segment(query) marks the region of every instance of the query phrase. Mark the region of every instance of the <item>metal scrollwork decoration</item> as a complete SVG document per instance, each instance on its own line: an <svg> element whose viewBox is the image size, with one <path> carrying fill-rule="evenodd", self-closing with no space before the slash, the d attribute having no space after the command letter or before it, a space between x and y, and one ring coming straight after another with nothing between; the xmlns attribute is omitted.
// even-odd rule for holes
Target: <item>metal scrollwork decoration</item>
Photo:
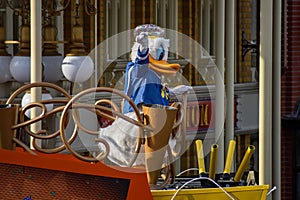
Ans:
<svg viewBox="0 0 300 200"><path fill-rule="evenodd" d="M63 0L59 1L59 4L63 7L61 8L57 10L56 11L57 4L55 0L54 1L52 0L51 1L47 0L43 0L43 9L44 13L49 13L50 16L57 16L68 7L70 3L70 0L65 1Z"/></svg>
<svg viewBox="0 0 300 200"><path fill-rule="evenodd" d="M72 115L75 125L74 129L79 130L92 135L98 136L99 132L90 130L81 123L80 118L77 111L80 109L84 109L88 111L96 113L96 115L109 119L113 120L116 118L113 116L119 117L139 127L138 137L137 140L134 155L128 166L132 166L136 159L141 147L143 135L143 130L149 128L142 123L142 118L138 109L132 100L121 92L117 90L111 88L103 87L93 88L87 89L79 93L72 98L66 105L62 113L60 121L60 128L61 136L62 140L65 145L66 149L70 152L76 157L81 160L89 162L97 162L104 159L108 155L109 151L109 147L108 143L104 140L100 138L95 138L95 142L104 144L106 151L104 152L99 152L97 156L91 157L83 156L78 153L71 148L70 144L67 140L65 132L65 122L68 118L68 110L73 109ZM130 103L134 110L137 120L131 118L121 113L116 105L111 101L106 99L104 100L98 100L93 104L89 104L80 102L81 98L89 94L98 93L102 92L111 93L119 96ZM107 107L102 105L103 102L111 105L112 108Z"/></svg>
<svg viewBox="0 0 300 200"><path fill-rule="evenodd" d="M89 0L85 0L85 12L89 15L95 15L97 12L97 10L93 4L91 4Z"/></svg>
<svg viewBox="0 0 300 200"><path fill-rule="evenodd" d="M88 0L83 0L84 4L84 10L87 15L92 16L96 15L97 11L96 7ZM78 14L77 11L78 13L78 9L80 5L80 1L82 0L76 0L76 5L75 14L76 12L75 16L79 15Z"/></svg>
<svg viewBox="0 0 300 200"><path fill-rule="evenodd" d="M257 44L255 40L253 41L249 41L246 39L246 35L244 31L242 33L242 61L244 61L246 54L251 50L254 52L252 53L256 53L257 49Z"/></svg>
<svg viewBox="0 0 300 200"><path fill-rule="evenodd" d="M54 0L43 0L43 7L44 7L43 11L50 13L53 15L59 15L59 13L65 10L69 5L71 1L69 0L63 0L59 1L59 4L63 7L55 11L55 7L57 7L52 5L56 5L56 1ZM15 0L7 0L7 5L13 10L19 14L23 14L22 10L23 11L25 11L29 12L30 8L29 9L30 5L29 0L13 1ZM29 13L24 13L27 14Z"/></svg>
<svg viewBox="0 0 300 200"><path fill-rule="evenodd" d="M30 5L29 0L16 1L8 0L6 1L8 6L13 10L15 15L19 15L23 17L23 19L28 21L29 19L30 13L29 15L30 9Z"/></svg>
<svg viewBox="0 0 300 200"><path fill-rule="evenodd" d="M37 87L50 88L56 90L64 96L56 99L44 100L37 102L32 102L21 108L20 108L18 117L19 123L12 126L13 130L23 129L27 134L33 138L32 143L35 150L40 152L49 154L52 153L58 153L66 149L72 154L79 159L88 162L97 162L106 158L109 152L109 144L103 139L97 137L99 134L97 130L91 130L83 125L80 120L79 109L84 109L88 111L93 112L98 116L101 116L114 121L116 117L120 117L129 122L139 127L139 131L134 154L129 166L132 166L136 159L141 147L144 129L153 130L149 127L148 127L142 123L142 118L138 109L131 99L119 91L111 88L102 87L86 89L73 97L70 96L65 90L54 84L45 82L38 82L25 85L21 87L12 94L6 102L6 104L12 104L17 96L31 88ZM79 130L87 134L94 135L96 144L101 143L105 146L106 150L93 157L89 156L83 156L72 148L71 145L78 136ZM97 100L94 104L81 102L81 98L91 93L102 93L100 92L112 93L118 95L123 99L128 101L134 109L137 121L123 114L122 114L116 104L107 99L103 99ZM53 133L49 133L45 130L40 130L36 132L32 132L29 127L32 124L42 120L57 113L61 113L59 130L58 130ZM37 144L37 139L42 140L49 140L57 137L61 138L63 145L53 148L43 148ZM38 107L41 111L40 115L34 118L27 120L24 113L29 109ZM65 131L72 117L74 124L72 135L67 138ZM30 153L34 154L36 153L32 150L16 137L12 140L18 144ZM49 104L56 104L52 110L48 111L46 105ZM102 103L111 105L111 108L102 105ZM107 113L112 113L111 115Z"/></svg>
<svg viewBox="0 0 300 200"><path fill-rule="evenodd" d="M40 130L36 132L32 132L29 128L30 125L34 123L42 120L63 110L64 106L71 98L71 97L65 90L54 84L43 82L39 82L37 83L33 83L25 85L16 90L9 98L6 102L6 104L10 104L14 103L15 98L22 93L30 89L30 88L39 87L51 88L61 93L65 98L45 100L39 102L35 102L28 104L20 109L19 114L19 123L12 127L13 130L17 130L23 128L24 131L33 138L32 144L34 148L38 151L45 153L57 153L65 149L64 145L51 149L43 149L36 143L36 139L43 139L47 140L48 139L55 138L60 135L60 131L58 130L53 133L48 133L44 130ZM28 109L35 108L33 107L37 107L41 109L41 114L35 118L26 121L25 113ZM18 141L18 139L14 137L14 141L31 153L35 153L27 147L22 141ZM52 111L47 111L46 104L58 104ZM70 138L68 142L71 143L73 142L75 138ZM64 123L68 123L67 121Z"/></svg>
<svg viewBox="0 0 300 200"><path fill-rule="evenodd" d="M72 0L60 0L59 2L59 6L60 4L62 8L56 9L58 4L57 4L56 0L42 0L42 7L43 13L44 15L53 16L59 16L62 11L65 11L70 4ZM6 0L7 4L15 13L15 15L27 16L29 18L30 7L30 3L29 0L13 1L15 0ZM95 6L88 0L84 0L84 9L87 14L91 16L96 14L97 10ZM80 4L80 0L76 2L76 4ZM1 1L0 1L1 4L3 2Z"/></svg>
<svg viewBox="0 0 300 200"><path fill-rule="evenodd" d="M48 88L54 89L62 95L61 97L48 100L42 100L38 102L32 102L19 109L18 114L18 123L11 127L12 130L18 130L22 129L32 138L32 144L35 150L33 150L14 136L13 141L32 154L36 154L36 151L49 154L58 153L64 150L69 151L72 155L81 160L87 162L98 162L104 160L108 155L110 151L109 143L104 139L99 137L99 130L90 130L90 127L86 127L82 122L83 117L80 116L82 110L90 112L96 116L100 116L113 121L119 117L134 125L139 126L134 153L128 165L129 168L134 164L140 151L145 138L145 132L154 130L153 127L144 124L141 112L130 98L120 91L109 87L102 87L90 88L82 91L72 97L65 90L54 84L45 82L38 82L25 85L21 87L12 94L6 102L6 104L13 104L16 97L28 90L35 87ZM72 145L76 138L80 137L78 132L85 134L95 136L93 142L98 145L100 144L104 145L105 150L99 148L97 155L83 155L76 151ZM29 129L30 125L57 113L61 113L59 124L59 130L49 133L45 130L39 130L34 132ZM168 146L168 160L163 167L162 171L163 175L163 182L156 187L162 188L167 184L174 181L174 172L173 159L182 153L182 151L176 152ZM99 93L105 94L115 95L132 105L136 118L131 118L121 112L119 107L110 99L97 99ZM180 145L184 146L185 133L179 133L178 130L183 121L183 111L181 103L177 102L171 105L179 110L178 114L173 127L173 138L180 138L183 143ZM54 148L44 148L38 144L37 140L48 140L54 138L58 138L62 141L62 145ZM40 115L30 119L25 117L25 112L32 108L38 108L41 110ZM46 104L56 104L52 110L47 110ZM73 130L68 129L71 133L71 136L66 130L69 125Z"/></svg>

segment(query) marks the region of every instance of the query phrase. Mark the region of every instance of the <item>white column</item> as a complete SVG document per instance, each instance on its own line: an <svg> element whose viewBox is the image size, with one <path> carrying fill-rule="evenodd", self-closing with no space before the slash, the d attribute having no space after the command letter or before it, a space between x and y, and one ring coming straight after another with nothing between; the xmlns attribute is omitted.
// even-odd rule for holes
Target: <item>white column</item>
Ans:
<svg viewBox="0 0 300 200"><path fill-rule="evenodd" d="M119 31L118 27L119 21L120 12L119 14L120 2L120 0L113 0L112 2L111 0L112 6L112 24L109 25L112 26L112 34L111 36L117 35ZM111 40L112 44L112 48L111 55L113 55L112 59L117 59L118 55L119 55L118 51L119 51L118 45L118 40Z"/></svg>
<svg viewBox="0 0 300 200"><path fill-rule="evenodd" d="M215 112L215 139L219 146L217 165L216 172L222 172L224 168L224 94L224 59L225 27L225 0L221 0L217 2L216 7L217 14L216 19L216 62L217 67L216 76L215 81L216 79L216 91Z"/></svg>
<svg viewBox="0 0 300 200"><path fill-rule="evenodd" d="M97 49L98 43L98 12L96 12L96 14L94 16L94 47L95 45L94 52L94 57L95 55L94 62L94 87L97 87L98 83L98 47ZM98 0L94 1L94 5L98 10L98 3L97 5Z"/></svg>
<svg viewBox="0 0 300 200"><path fill-rule="evenodd" d="M159 18L160 24L158 24L162 27L166 27L167 23L165 22L167 22L166 17L167 19L167 15L166 13L168 12L166 12L168 4L167 6L167 0L161 0L159 1L160 3L160 12L161 16L160 14L160 20Z"/></svg>
<svg viewBox="0 0 300 200"><path fill-rule="evenodd" d="M168 15L166 16L168 20L166 28L170 29L172 31L167 31L167 36L170 40L170 44L171 44L169 48L169 52L174 53L175 53L177 59L178 57L178 33L177 35L178 27L178 0L168 0L168 7L167 5L168 11Z"/></svg>
<svg viewBox="0 0 300 200"><path fill-rule="evenodd" d="M30 16L31 20L30 31L31 39L30 37L31 43L31 67L30 82L32 83L37 82L41 82L42 80L42 26L41 1L31 0L30 3ZM32 88L31 91L31 102L36 102L41 100L41 88ZM41 122L37 123L35 123L31 125L31 130L34 132L41 130ZM31 118L35 118L34 117L39 115L38 110L39 109L32 109L31 112Z"/></svg>
<svg viewBox="0 0 300 200"><path fill-rule="evenodd" d="M215 40L217 33L217 26L219 26L219 24L215 22L219 21L217 19L217 8L216 10L217 4L220 2L217 0L210 0L211 7L210 20L214 22L210 27L210 35L209 37L214 39L210 39L210 46L209 44L210 51L210 55L216 55L216 38Z"/></svg>
<svg viewBox="0 0 300 200"><path fill-rule="evenodd" d="M210 23L211 15L210 8L211 4L210 1L212 0L204 0L204 10L203 8L204 15L202 20L203 26L202 25L203 29L201 30L203 33L203 39L202 44L204 48L208 53L209 56L210 54L210 34L211 36L210 29Z"/></svg>
<svg viewBox="0 0 300 200"><path fill-rule="evenodd" d="M119 2L119 17L120 21L118 23L118 32L120 33L124 31L130 30L130 4L128 0L124 0ZM130 50L130 41L131 43L130 36L132 36L128 33L123 35L121 36L123 37L118 37L118 49L119 51L118 56L122 55L124 51L125 52L128 53ZM122 58L127 59L129 58L124 55Z"/></svg>
<svg viewBox="0 0 300 200"><path fill-rule="evenodd" d="M235 27L235 0L227 0L226 3L226 48L225 46L226 52L226 65L225 63L226 71L226 118L225 123L226 121L225 139L226 153L229 143L229 141L234 139L234 82L235 56L234 49Z"/></svg>
<svg viewBox="0 0 300 200"><path fill-rule="evenodd" d="M273 66L274 71L273 76L274 77L273 84L273 141L273 165L272 163L273 169L273 184L278 188L273 193L273 200L281 200L281 0L274 0L274 32L273 30L274 36L274 59L273 57L274 62Z"/></svg>
<svg viewBox="0 0 300 200"><path fill-rule="evenodd" d="M178 30L178 0L168 0L166 4L167 4L168 14L169 15L166 15L167 20L168 18L167 28L174 30Z"/></svg>
<svg viewBox="0 0 300 200"><path fill-rule="evenodd" d="M272 50L274 41L273 40L273 4L273 0L264 0L260 1L261 5L260 16L260 38L259 79L259 184L270 184L272 187L272 114L273 116L272 107L272 84L273 54Z"/></svg>

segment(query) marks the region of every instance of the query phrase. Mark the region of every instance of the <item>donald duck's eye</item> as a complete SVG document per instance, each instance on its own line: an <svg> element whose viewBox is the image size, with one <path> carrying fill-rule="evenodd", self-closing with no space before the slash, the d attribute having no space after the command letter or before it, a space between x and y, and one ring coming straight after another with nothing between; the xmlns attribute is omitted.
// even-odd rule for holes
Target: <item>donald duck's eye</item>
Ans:
<svg viewBox="0 0 300 200"><path fill-rule="evenodd" d="M161 46L157 48L156 56L156 60L162 60L165 54L164 48Z"/></svg>

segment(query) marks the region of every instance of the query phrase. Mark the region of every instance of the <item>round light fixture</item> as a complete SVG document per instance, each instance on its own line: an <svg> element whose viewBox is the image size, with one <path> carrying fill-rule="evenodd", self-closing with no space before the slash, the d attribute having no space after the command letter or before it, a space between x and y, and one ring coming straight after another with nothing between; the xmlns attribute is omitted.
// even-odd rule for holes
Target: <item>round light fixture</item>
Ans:
<svg viewBox="0 0 300 200"><path fill-rule="evenodd" d="M14 79L21 83L29 82L30 80L30 62L31 64L30 57L28 56L14 56L11 61L10 64L10 72Z"/></svg>
<svg viewBox="0 0 300 200"><path fill-rule="evenodd" d="M23 107L30 103L31 103L31 96L30 92L26 92L23 97L21 101L21 106ZM49 100L53 99L50 93L46 91L45 93L43 90L42 95L42 100ZM46 108L48 112L49 111L53 109L53 104L46 104ZM28 109L25 113L26 116L30 118L31 114L30 110L32 109Z"/></svg>
<svg viewBox="0 0 300 200"><path fill-rule="evenodd" d="M74 56L70 55L65 57L62 63L62 71L65 77L72 82L83 82L89 79L94 71L94 65L93 60L89 57L91 56Z"/></svg>

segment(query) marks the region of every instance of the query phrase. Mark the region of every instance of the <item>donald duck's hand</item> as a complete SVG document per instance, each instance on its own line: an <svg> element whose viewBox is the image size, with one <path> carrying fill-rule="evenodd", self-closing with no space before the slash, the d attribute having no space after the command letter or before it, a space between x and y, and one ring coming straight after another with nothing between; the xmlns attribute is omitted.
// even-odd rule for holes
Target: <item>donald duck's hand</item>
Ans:
<svg viewBox="0 0 300 200"><path fill-rule="evenodd" d="M137 36L136 37L136 42L140 44L140 50L143 51L147 50L148 48L148 32L142 32Z"/></svg>

